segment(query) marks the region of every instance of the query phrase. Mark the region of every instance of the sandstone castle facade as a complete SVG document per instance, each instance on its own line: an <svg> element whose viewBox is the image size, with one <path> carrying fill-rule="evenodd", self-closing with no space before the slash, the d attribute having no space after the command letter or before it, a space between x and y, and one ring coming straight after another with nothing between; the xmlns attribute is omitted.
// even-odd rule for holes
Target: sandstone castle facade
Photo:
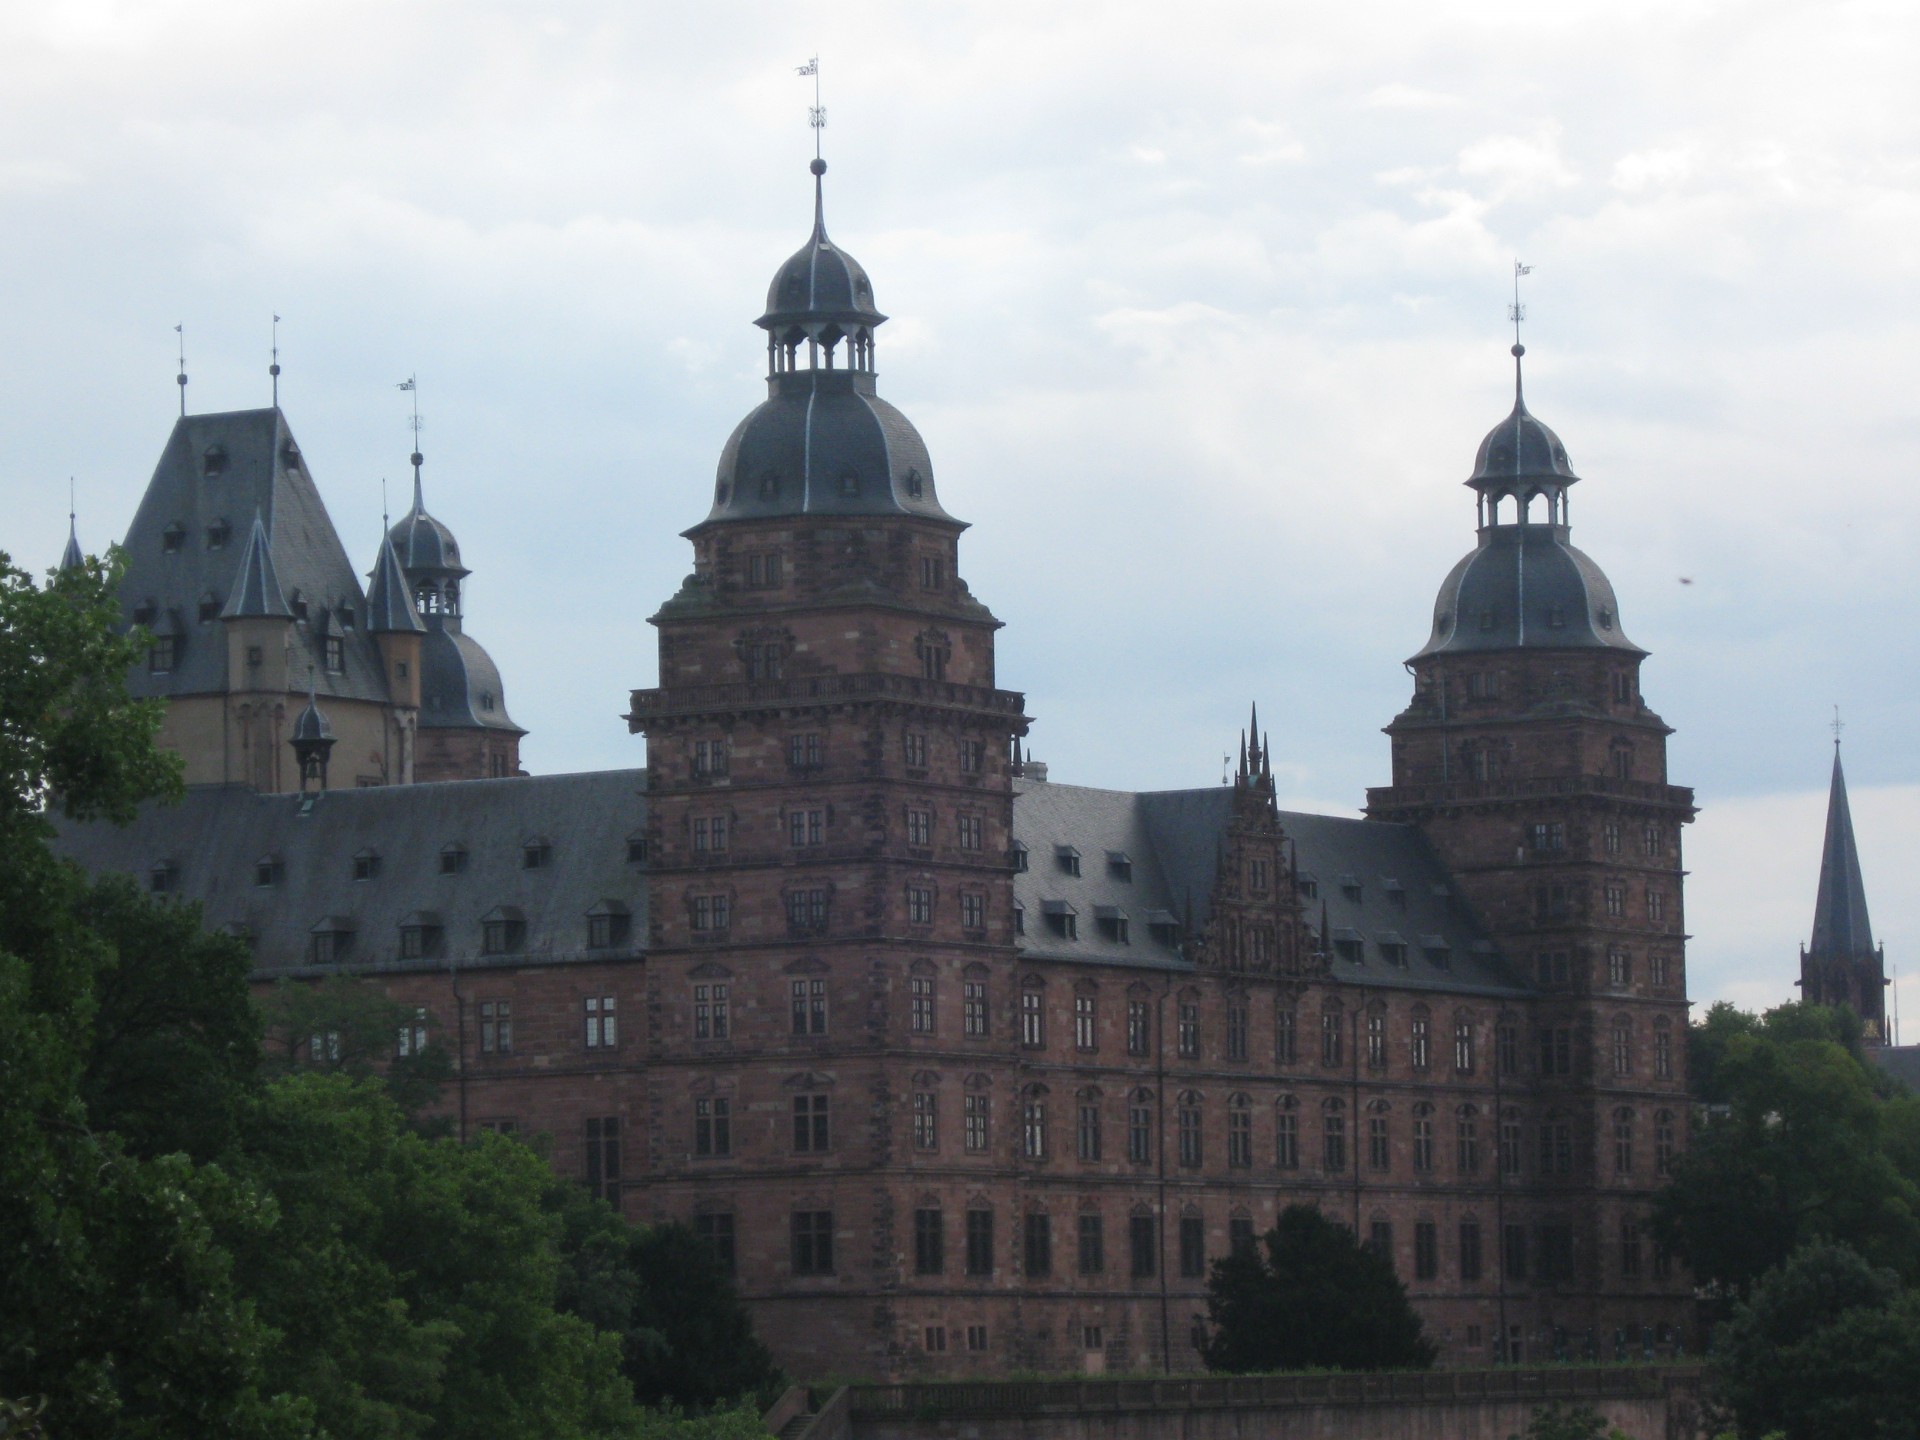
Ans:
<svg viewBox="0 0 1920 1440"><path fill-rule="evenodd" d="M658 609L659 684L632 693L628 725L646 740L645 769L512 779L517 742L492 665L458 629L459 550L421 504L384 539L366 592L352 579L279 412L183 419L130 534L129 618L176 639L141 684L171 699L167 733L197 782L183 806L66 837L86 864L141 874L252 942L262 978L366 974L418 1009L402 1047L433 1040L455 1052L457 1125L551 1135L554 1163L636 1218L686 1221L724 1256L781 1361L801 1373L954 1374L1194 1365L1207 1263L1299 1201L1320 1206L1392 1257L1450 1364L1692 1344L1690 1285L1645 1233L1651 1198L1686 1138L1682 833L1693 799L1666 776L1665 739L1605 575L1569 542L1567 452L1519 395L1475 460L1476 544L1443 583L1406 709L1390 723L1391 777L1356 820L1281 811L1256 717L1229 785L1144 794L1067 786L1022 757L1026 705L995 671L996 619L964 582L961 534L915 428L876 392L877 304L867 273L827 236L816 161L814 232L774 276L764 315L769 394L727 440L688 576ZM217 504L245 559L188 570L168 524L193 537Z"/></svg>

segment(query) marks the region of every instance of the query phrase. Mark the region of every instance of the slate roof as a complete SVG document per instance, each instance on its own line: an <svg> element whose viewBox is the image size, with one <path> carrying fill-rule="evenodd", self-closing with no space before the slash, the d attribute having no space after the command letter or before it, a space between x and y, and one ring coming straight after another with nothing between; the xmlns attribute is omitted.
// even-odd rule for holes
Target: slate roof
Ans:
<svg viewBox="0 0 1920 1440"><path fill-rule="evenodd" d="M1189 968L1173 947L1153 937L1149 926L1156 914L1199 928L1207 922L1218 852L1233 799L1229 787L1137 793L1020 780L1015 784L1014 833L1028 851L1028 869L1016 875L1015 892L1027 915L1021 951L1036 957L1162 968ZM1463 903L1433 851L1415 827L1283 810L1280 825L1295 844L1299 873L1317 882L1318 895L1303 900L1309 925L1318 932L1323 907L1336 939L1346 932L1360 941L1357 958L1333 955L1333 977L1349 983L1492 995L1525 993ZM1070 904L1079 920L1077 939L1062 939L1044 919L1049 902ZM1096 922L1100 909L1123 910L1130 922L1128 944L1107 937ZM1056 846L1079 851L1081 875L1072 877L1058 862ZM1114 851L1131 861L1131 880L1121 879L1108 859ZM1405 943L1405 965L1394 964L1380 946ZM1337 883L1344 874L1359 881L1357 900ZM1447 963L1437 963L1433 953L1442 949Z"/></svg>
<svg viewBox="0 0 1920 1440"><path fill-rule="evenodd" d="M1840 753L1836 745L1830 785L1830 799L1812 935L1808 948L1810 955L1840 957L1872 954L1874 946Z"/></svg>
<svg viewBox="0 0 1920 1440"><path fill-rule="evenodd" d="M875 307L870 280L863 266L828 238L824 223L823 176L826 166L822 160L812 164L815 193L814 229L807 242L779 267L769 287L765 314L755 323L775 333L793 324L803 325L822 320L835 320L848 327L877 325L887 318Z"/></svg>
<svg viewBox="0 0 1920 1440"><path fill-rule="evenodd" d="M310 665L319 673L320 694L381 702L388 699L383 667L364 625L364 594L283 414L273 408L178 418L126 536L127 570L120 591L126 619L176 636L172 671L153 675L140 665L128 673L129 690L139 697L221 692L225 686L226 643L218 618L238 585L249 522L260 515L273 568L288 606L307 610L308 624L295 632L294 674ZM328 674L324 664L324 636L338 632L344 642L344 673Z"/></svg>
<svg viewBox="0 0 1920 1440"><path fill-rule="evenodd" d="M497 963L603 958L616 951L587 949L587 911L606 901L625 906L632 917L628 954L646 934L647 893L640 867L627 859L627 837L644 826L644 769L336 790L318 796L262 795L238 786L194 787L177 806L149 807L125 830L102 824L66 827L58 848L91 870L129 872L144 884L156 863L171 862L181 898L202 902L208 928L243 927L255 937L255 953L263 970L305 969L315 925L330 919L348 923L355 936L348 960L356 966L445 968L447 958L400 961L400 924L415 911L433 912L443 928L445 954L465 965L495 961L481 955L482 917L502 905L520 910L526 927L524 950ZM539 837L551 847L545 868L524 868L524 842ZM380 857L377 876L355 881L354 856L370 850ZM466 851L463 869L442 874L441 854L450 845ZM276 884L256 885L256 870L264 860L279 863Z"/></svg>
<svg viewBox="0 0 1920 1440"><path fill-rule="evenodd" d="M126 830L100 824L65 827L59 848L91 870L129 872L144 881L158 863L171 866L179 895L204 903L209 926L243 925L256 936L259 964L270 971L305 965L314 927L330 918L354 930L353 964L397 965L402 918L423 909L441 916L447 953L464 964L481 962L481 919L500 905L518 908L527 927L524 957L565 959L585 952L586 914L604 901L628 906L634 937L644 936L647 899L641 866L627 861L627 840L645 827L645 771L636 770L331 791L307 805L300 796L265 796L234 786L193 788L178 807L147 807ZM1029 957L1179 971L1193 968L1153 926L1205 922L1217 847L1232 796L1226 788L1138 794L1022 780L1015 787L1015 837L1029 849L1029 868L1015 877L1015 896L1027 913L1021 952ZM1313 929L1324 912L1336 938L1358 937L1358 953L1332 959L1333 976L1346 983L1493 996L1525 993L1487 942L1423 838L1411 826L1283 811L1281 824L1295 842L1301 873L1318 881L1319 895L1304 902ZM1042 917L1065 905L1079 918L1077 940L1055 936ZM524 870L521 847L536 836L552 846L549 869ZM353 857L370 848L381 857L376 879L355 881ZM1102 915L1127 917L1130 944L1106 937L1097 922ZM440 853L453 844L468 854L461 874L441 874ZM1056 864L1056 846L1079 851L1082 874L1071 877ZM277 859L281 878L269 888L254 884L258 864ZM1381 943L1407 945L1404 965L1392 962ZM1338 883L1349 874L1359 882L1357 899ZM1132 876L1122 880L1112 862L1124 855Z"/></svg>
<svg viewBox="0 0 1920 1440"><path fill-rule="evenodd" d="M367 627L370 633L424 633L425 629L413 598L411 586L395 551L390 535L384 535L381 542L374 570L370 574L367 592Z"/></svg>
<svg viewBox="0 0 1920 1440"><path fill-rule="evenodd" d="M507 713L499 670L484 648L461 630L458 616L440 614L429 616L421 648L421 706L418 722L421 728L489 728L524 734Z"/></svg>
<svg viewBox="0 0 1920 1440"><path fill-rule="evenodd" d="M270 545L261 516L255 515L238 571L220 618L263 618L290 619L292 615L272 562Z"/></svg>
<svg viewBox="0 0 1920 1440"><path fill-rule="evenodd" d="M1868 1046L1865 1054L1884 1071L1916 1092L1920 1092L1920 1045L1912 1046Z"/></svg>

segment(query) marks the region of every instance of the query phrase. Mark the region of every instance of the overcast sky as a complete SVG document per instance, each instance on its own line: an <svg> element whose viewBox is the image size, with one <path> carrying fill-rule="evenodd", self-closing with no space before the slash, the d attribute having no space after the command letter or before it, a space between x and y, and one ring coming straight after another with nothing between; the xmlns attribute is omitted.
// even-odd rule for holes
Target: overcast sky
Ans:
<svg viewBox="0 0 1920 1440"><path fill-rule="evenodd" d="M721 442L762 393L764 287L810 224L807 56L822 56L829 230L874 276L882 391L920 426L948 509L970 522L962 571L1001 618L1000 681L1028 694L1035 751L1058 780L1131 789L1211 784L1257 698L1292 806L1349 811L1388 773L1383 726L1405 702L1437 585L1474 536L1468 475L1478 440L1511 406L1507 301L1514 258L1527 261L1528 400L1572 454L1574 540L1611 574L1651 702L1675 728L1670 771L1703 805L1688 851L1693 996L1762 1004L1790 998L1815 886L1834 704L1841 704L1870 899L1891 959L1920 969L1920 829L1915 348L1920 312L1920 18L1909 3L1142 4L550 4L36 0L0 8L0 547L38 566L59 553L71 473L90 549L122 535L174 420L174 323L185 322L194 410L266 404L269 315L282 314L283 405L351 553L370 567L386 477L402 510L409 438L398 379L419 374L429 503L466 549L469 628L498 659L534 771L641 764L619 714L656 671L648 616L690 568L682 530L705 515Z"/></svg>

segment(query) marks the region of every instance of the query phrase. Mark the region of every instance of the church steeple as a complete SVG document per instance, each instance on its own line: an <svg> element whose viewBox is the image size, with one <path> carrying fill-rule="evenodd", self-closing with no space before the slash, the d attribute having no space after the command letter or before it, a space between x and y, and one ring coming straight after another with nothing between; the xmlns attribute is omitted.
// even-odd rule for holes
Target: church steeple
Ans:
<svg viewBox="0 0 1920 1440"><path fill-rule="evenodd" d="M1811 939L1801 954L1801 985L1805 999L1816 1003L1845 1006L1856 1011L1866 1023L1869 1040L1884 1041L1884 952L1873 940L1838 739L1836 738L1823 852Z"/></svg>

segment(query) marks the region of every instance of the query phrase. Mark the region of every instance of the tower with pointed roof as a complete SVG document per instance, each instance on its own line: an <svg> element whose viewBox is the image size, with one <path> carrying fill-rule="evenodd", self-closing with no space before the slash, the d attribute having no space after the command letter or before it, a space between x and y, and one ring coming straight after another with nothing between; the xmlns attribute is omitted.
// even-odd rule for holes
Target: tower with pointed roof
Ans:
<svg viewBox="0 0 1920 1440"><path fill-rule="evenodd" d="M1670 729L1645 703L1639 677L1646 653L1627 638L1611 582L1570 540L1568 493L1577 480L1560 437L1528 411L1521 384L1522 346L1516 343L1514 409L1482 440L1468 485L1476 494L1477 543L1441 583L1427 641L1408 663L1415 679L1412 703L1390 724L1392 784L1368 791L1368 816L1419 825L1536 1001L1510 1014L1512 1078L1533 1092L1502 1114L1526 1156L1503 1203L1513 1266L1530 1277L1507 1324L1608 1331L1648 1306L1683 1307L1684 1276L1657 1277L1636 1258L1653 1195L1684 1129L1685 988L1680 829L1695 814L1691 790L1668 783L1665 742Z"/></svg>
<svg viewBox="0 0 1920 1440"><path fill-rule="evenodd" d="M708 515L691 529L693 572L658 611L659 687L633 693L629 727L646 738L650 897L650 980L666 1023L650 1084L662 1095L701 1082L712 1054L731 1054L733 1077L709 1096L746 1111L771 1106L797 1142L730 1168L728 1191L778 1227L740 1240L769 1250L796 1279L747 1281L763 1329L787 1353L826 1361L857 1355L884 1366L896 1334L917 1324L912 1296L893 1300L917 1188L916 1156L887 1142L905 1070L944 1063L885 1051L881 1005L902 1006L917 985L953 993L1013 967L1011 740L1027 728L1021 696L996 688L993 616L959 577L959 522L942 506L927 449L911 422L877 394L874 335L882 321L865 271L826 234L817 159L813 234L776 272L759 325L767 333L768 394L725 441ZM714 1170L662 1135L653 1144L649 1200L665 1214L703 1203ZM716 1032L712 1004L770 982L783 1002L771 1009L734 1009ZM1014 1054L1006 1016L999 1016L986 1049L965 1067L984 1074ZM698 1017L676 1002L701 995Z"/></svg>
<svg viewBox="0 0 1920 1440"><path fill-rule="evenodd" d="M1885 1011L1886 976L1884 947L1874 944L1839 746L1836 736L1822 859L1810 942L1801 948L1799 983L1804 1001L1849 1008L1861 1017L1869 1043L1883 1045L1890 1042Z"/></svg>

